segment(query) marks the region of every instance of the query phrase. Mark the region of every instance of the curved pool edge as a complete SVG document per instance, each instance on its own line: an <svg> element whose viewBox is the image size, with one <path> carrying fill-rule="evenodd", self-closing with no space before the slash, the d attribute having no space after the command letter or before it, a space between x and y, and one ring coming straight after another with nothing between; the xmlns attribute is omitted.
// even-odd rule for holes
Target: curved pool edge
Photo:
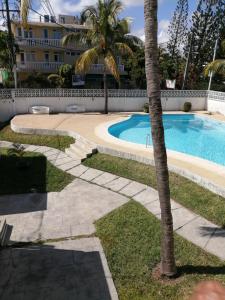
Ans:
<svg viewBox="0 0 225 300"><path fill-rule="evenodd" d="M114 113L108 115L96 114L90 114L50 115L17 115L12 119L11 124L17 132L26 133L51 134L49 135L59 134L82 137L90 141L95 144L99 152L134 160L147 164L154 165L153 153L151 148L146 150L132 148L133 144L129 145L122 145L111 138L107 142L104 138L105 129L109 125L128 119L132 114L131 112L122 114ZM225 197L225 168L215 165L211 165L205 160L196 164L194 163L198 160L193 157L187 162L187 155L183 155L183 159L173 158L168 152L168 164L170 170L191 180L219 195ZM102 132L101 130L102 126L105 128ZM100 132L95 132L100 130Z"/></svg>
<svg viewBox="0 0 225 300"><path fill-rule="evenodd" d="M207 160L187 154L167 149L168 165L169 170L187 178L206 188L215 193L225 197L225 166L223 166ZM105 145L98 145L99 152L127 159L133 160L147 164L154 165L153 148L152 146L147 147L145 145L137 144L120 139L110 134L108 130L111 126L121 122L126 121L132 117L132 115L128 116L128 117L102 123L95 128L95 134L100 138L110 144L110 147Z"/></svg>

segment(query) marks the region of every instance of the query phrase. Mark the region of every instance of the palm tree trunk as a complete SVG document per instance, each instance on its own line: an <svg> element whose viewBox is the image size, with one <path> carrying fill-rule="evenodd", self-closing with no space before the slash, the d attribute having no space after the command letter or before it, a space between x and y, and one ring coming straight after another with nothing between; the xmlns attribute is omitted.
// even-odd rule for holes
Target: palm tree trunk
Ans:
<svg viewBox="0 0 225 300"><path fill-rule="evenodd" d="M105 106L104 113L107 114L108 114L108 94L107 79L107 75L106 70L105 68L103 76L104 86L104 90Z"/></svg>
<svg viewBox="0 0 225 300"><path fill-rule="evenodd" d="M164 135L164 131L162 119L162 109L160 95L159 65L158 56L157 36L158 28L157 13L158 5L157 0L145 0L144 3L145 27L145 52L146 70L147 86L149 101L149 107L151 123L151 128L154 152L154 156L157 180L158 191L161 210L161 226L162 230L161 251L161 275L172 276L176 274L176 269L174 253L173 222L171 210L168 169L167 162L167 158Z"/></svg>

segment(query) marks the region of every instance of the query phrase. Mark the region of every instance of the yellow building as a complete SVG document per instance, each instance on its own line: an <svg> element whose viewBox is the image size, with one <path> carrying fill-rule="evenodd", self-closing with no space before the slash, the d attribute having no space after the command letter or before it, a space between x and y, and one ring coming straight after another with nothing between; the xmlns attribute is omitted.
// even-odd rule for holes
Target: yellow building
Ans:
<svg viewBox="0 0 225 300"><path fill-rule="evenodd" d="M28 22L28 26L24 29L20 21L14 20L12 24L12 31L19 48L19 52L16 56L18 80L21 81L27 78L28 74L35 72L50 74L51 73L56 73L60 65L65 64L73 64L80 54L85 50L84 46L77 44L72 44L65 47L62 44L62 37L69 32L73 31L77 32L88 29L85 25L81 25L78 18L76 17L64 15L59 15L56 23L53 17L47 16L40 18L40 22ZM103 64L96 62L91 68L88 74L91 79L100 79L103 72ZM124 66L120 64L119 67L121 73L124 73Z"/></svg>

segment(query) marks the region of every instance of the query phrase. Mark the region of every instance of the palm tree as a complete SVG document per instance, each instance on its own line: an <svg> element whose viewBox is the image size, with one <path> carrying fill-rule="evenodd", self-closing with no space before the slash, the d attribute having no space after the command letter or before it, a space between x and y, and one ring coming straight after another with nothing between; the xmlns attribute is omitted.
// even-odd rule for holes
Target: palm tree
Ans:
<svg viewBox="0 0 225 300"><path fill-rule="evenodd" d="M206 77L210 75L212 73L213 75L217 73L218 74L220 74L225 75L225 59L217 59L207 64L207 65L204 70L204 74ZM224 55L225 52L225 40L223 40L221 44L221 47Z"/></svg>
<svg viewBox="0 0 225 300"><path fill-rule="evenodd" d="M157 16L158 4L158 0L145 0L144 3L145 29L145 56L147 85L147 89L149 100L149 110L151 122L151 128L154 152L154 156L157 180L158 191L161 210L161 226L162 230L161 251L161 274L169 277L176 275L176 269L174 253L173 222L171 210L169 180L167 161L167 156L165 144L163 123L162 118L162 109L160 95L159 63L158 54L157 38L158 26Z"/></svg>
<svg viewBox="0 0 225 300"><path fill-rule="evenodd" d="M81 14L81 19L89 28L88 30L77 33L71 32L63 38L63 44L65 45L77 42L86 46L88 45L90 48L80 55L76 62L76 73L86 73L90 69L92 64L99 60L103 62L104 67L103 74L105 105L104 113L108 114L108 98L107 77L107 73L110 72L119 83L120 79L120 74L116 58L119 54L120 56L127 55L134 55L130 45L137 44L139 45L143 43L136 37L129 34L130 30L130 23L129 18L119 19L118 16L122 9L122 3L118 0L99 0L95 6L87 6Z"/></svg>

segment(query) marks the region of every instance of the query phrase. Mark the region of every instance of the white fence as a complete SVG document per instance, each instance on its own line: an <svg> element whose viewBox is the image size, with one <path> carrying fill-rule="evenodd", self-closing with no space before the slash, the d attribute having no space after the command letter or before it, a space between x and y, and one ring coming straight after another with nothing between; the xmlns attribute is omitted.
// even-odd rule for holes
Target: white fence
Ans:
<svg viewBox="0 0 225 300"><path fill-rule="evenodd" d="M51 111L56 113L61 112L65 112L68 105L76 104L85 107L86 111L97 112L104 110L104 91L95 89L34 89L2 89L0 92L0 121L4 121L12 117L17 114L21 114L28 113L31 106L38 105L45 105L50 107ZM184 102L188 101L192 103L192 110L205 110L207 106L208 91L204 91L184 90L185 91L175 90L165 90L161 92L161 98L163 110L168 111L177 111L182 110ZM143 106L148 100L147 95L145 90L123 90L116 89L112 90L109 90L109 111L143 111ZM216 97L216 92L214 92L214 96ZM223 95L223 93L218 93Z"/></svg>

